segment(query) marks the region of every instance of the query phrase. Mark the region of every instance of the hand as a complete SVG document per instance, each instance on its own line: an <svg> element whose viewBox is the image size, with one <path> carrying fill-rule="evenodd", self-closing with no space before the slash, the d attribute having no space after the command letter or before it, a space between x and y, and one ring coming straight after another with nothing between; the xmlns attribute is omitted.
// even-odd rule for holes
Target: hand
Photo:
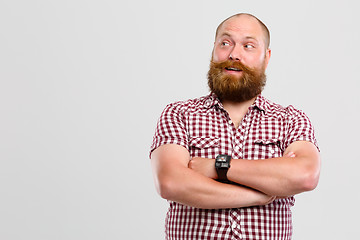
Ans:
<svg viewBox="0 0 360 240"><path fill-rule="evenodd" d="M189 161L188 166L191 169L205 176L213 179L217 179L218 178L217 173L215 167L215 159L214 159L196 157L194 158L193 158Z"/></svg>
<svg viewBox="0 0 360 240"><path fill-rule="evenodd" d="M255 194L256 201L257 201L256 205L266 205L271 203L276 199L278 198L275 196L270 196L264 193L253 189L249 189L250 192L251 190L253 194Z"/></svg>
<svg viewBox="0 0 360 240"><path fill-rule="evenodd" d="M275 196L271 196L267 195L262 192L258 192L260 201L259 205L266 205L271 203L276 199L278 198Z"/></svg>
<svg viewBox="0 0 360 240"><path fill-rule="evenodd" d="M276 199L278 198L275 196L270 196L263 194L265 195L264 198L265 201L263 205L266 205L271 203Z"/></svg>

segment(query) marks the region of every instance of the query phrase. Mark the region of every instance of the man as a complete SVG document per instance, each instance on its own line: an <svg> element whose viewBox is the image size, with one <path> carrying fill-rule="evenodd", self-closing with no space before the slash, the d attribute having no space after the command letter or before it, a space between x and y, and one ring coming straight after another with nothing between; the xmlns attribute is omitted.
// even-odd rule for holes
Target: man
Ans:
<svg viewBox="0 0 360 240"><path fill-rule="evenodd" d="M166 107L159 120L151 149L151 158L156 188L161 196L169 201L170 205L166 219L166 239L291 239L292 231L291 207L294 203L294 194L312 190L317 186L320 169L320 159L316 141L311 123L305 114L291 106L283 107L268 100L261 95L266 80L265 71L271 55L269 44L270 39L267 27L257 18L249 14L237 14L223 21L217 29L208 78L208 83L211 90L210 95L196 99L173 103Z"/></svg>

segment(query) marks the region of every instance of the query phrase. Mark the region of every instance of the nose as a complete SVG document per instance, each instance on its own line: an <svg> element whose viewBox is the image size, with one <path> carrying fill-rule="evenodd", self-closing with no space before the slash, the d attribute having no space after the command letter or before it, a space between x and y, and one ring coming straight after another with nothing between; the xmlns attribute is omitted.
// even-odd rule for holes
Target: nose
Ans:
<svg viewBox="0 0 360 240"><path fill-rule="evenodd" d="M235 45L231 52L230 51L229 59L235 61L241 61L242 57L240 56L242 56L240 47L236 45Z"/></svg>
<svg viewBox="0 0 360 240"><path fill-rule="evenodd" d="M235 61L239 61L241 60L237 57L233 57L232 54L230 54L229 59Z"/></svg>

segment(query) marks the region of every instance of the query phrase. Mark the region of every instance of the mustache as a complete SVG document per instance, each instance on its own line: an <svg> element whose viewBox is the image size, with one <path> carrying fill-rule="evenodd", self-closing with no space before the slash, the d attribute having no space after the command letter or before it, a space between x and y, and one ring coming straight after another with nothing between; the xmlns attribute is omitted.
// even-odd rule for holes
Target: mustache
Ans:
<svg viewBox="0 0 360 240"><path fill-rule="evenodd" d="M253 73L255 69L248 67L242 63L238 61L227 60L222 62L214 62L212 59L210 62L211 67L221 70L231 68L237 69L243 71L247 73Z"/></svg>

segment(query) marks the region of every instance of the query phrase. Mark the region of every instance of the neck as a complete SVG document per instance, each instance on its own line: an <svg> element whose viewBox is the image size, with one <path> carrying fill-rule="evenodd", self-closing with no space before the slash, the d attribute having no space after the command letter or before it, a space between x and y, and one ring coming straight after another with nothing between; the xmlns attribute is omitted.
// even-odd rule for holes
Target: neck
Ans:
<svg viewBox="0 0 360 240"><path fill-rule="evenodd" d="M247 111L250 106L254 103L257 96L249 100L240 102L236 102L225 100L222 101L222 103L225 109L228 111L228 109L231 110L245 110Z"/></svg>
<svg viewBox="0 0 360 240"><path fill-rule="evenodd" d="M225 110L227 111L230 117L230 118L236 127L238 127L241 121L247 112L249 107L253 104L257 96L249 100L241 102L235 102L224 100L222 102L223 105Z"/></svg>

